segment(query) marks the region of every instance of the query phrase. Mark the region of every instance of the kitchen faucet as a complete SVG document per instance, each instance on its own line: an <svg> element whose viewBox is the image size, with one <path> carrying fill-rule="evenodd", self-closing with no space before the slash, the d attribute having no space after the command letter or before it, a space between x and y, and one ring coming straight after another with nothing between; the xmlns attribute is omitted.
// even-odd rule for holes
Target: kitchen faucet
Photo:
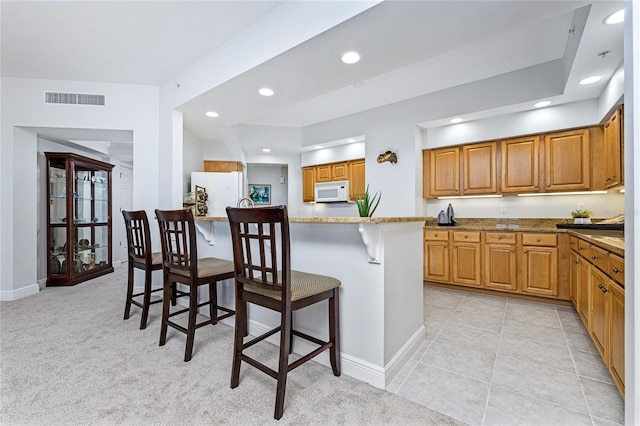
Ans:
<svg viewBox="0 0 640 426"><path fill-rule="evenodd" d="M239 208L243 202L243 201L247 201L248 204L250 208L252 208L254 207L254 203L252 199L249 197L243 197L239 199L237 203L237 207Z"/></svg>

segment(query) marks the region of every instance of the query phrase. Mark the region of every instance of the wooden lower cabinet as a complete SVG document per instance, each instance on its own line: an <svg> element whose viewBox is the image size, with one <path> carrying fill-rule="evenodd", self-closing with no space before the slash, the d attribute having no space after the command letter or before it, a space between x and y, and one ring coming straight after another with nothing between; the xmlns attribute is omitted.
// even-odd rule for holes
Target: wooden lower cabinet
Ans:
<svg viewBox="0 0 640 426"><path fill-rule="evenodd" d="M450 277L449 266L449 260L450 256L449 249L449 237L447 231L424 231L424 279L440 282L449 282Z"/></svg>
<svg viewBox="0 0 640 426"><path fill-rule="evenodd" d="M515 233L513 237L514 244L508 244L490 243L490 234L487 232L485 248L484 251L485 255L484 260L484 286L489 289L512 291L517 291L516 248L515 241Z"/></svg>
<svg viewBox="0 0 640 426"><path fill-rule="evenodd" d="M591 293L590 310L590 332L596 347L606 363L605 349L607 344L606 338L607 330L607 317L609 316L607 300L608 300L607 277L595 267L590 267L590 289Z"/></svg>
<svg viewBox="0 0 640 426"><path fill-rule="evenodd" d="M481 232L471 231L454 231L450 233L452 242L451 255L452 263L451 267L452 275L451 279L454 283L469 286L478 287L482 287L481 264Z"/></svg>
<svg viewBox="0 0 640 426"><path fill-rule="evenodd" d="M611 295L610 300L611 305L610 310L610 316L611 320L610 325L609 356L609 368L613 378L621 393L624 394L624 378L625 364L624 366L625 352L624 338L625 330L625 293L623 289L614 283L609 287Z"/></svg>
<svg viewBox="0 0 640 426"><path fill-rule="evenodd" d="M549 296L556 296L558 293L558 249L553 247L523 246L521 262L522 268L522 286L523 292L536 295Z"/></svg>
<svg viewBox="0 0 640 426"><path fill-rule="evenodd" d="M582 240L578 240L577 249L571 256L572 286L575 274L577 293L575 307L583 322L621 394L624 396L624 360L625 300L623 268L624 262L623 258ZM576 269L576 254L578 263Z"/></svg>

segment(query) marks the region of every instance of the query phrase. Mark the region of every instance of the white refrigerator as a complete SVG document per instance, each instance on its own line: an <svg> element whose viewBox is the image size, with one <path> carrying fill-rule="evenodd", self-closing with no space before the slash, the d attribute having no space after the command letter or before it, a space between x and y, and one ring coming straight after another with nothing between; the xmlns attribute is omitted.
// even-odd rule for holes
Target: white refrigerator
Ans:
<svg viewBox="0 0 640 426"><path fill-rule="evenodd" d="M214 217L226 217L226 207L229 206L235 207L239 199L245 196L246 192L245 190L246 186L243 172L233 171L235 172L191 172L191 191L195 191L195 185L206 188L208 196L207 206L208 208L207 216Z"/></svg>

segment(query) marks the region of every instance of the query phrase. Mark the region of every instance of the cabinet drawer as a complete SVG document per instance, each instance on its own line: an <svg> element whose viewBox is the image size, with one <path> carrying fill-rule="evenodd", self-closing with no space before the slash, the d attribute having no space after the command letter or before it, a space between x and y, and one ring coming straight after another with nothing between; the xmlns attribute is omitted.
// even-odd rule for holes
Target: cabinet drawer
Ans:
<svg viewBox="0 0 640 426"><path fill-rule="evenodd" d="M480 242L481 238L481 232L477 232L475 231L471 232L465 231L455 231L457 232L453 232L453 241L462 242Z"/></svg>
<svg viewBox="0 0 640 426"><path fill-rule="evenodd" d="M609 269L608 274L612 279L618 283L624 288L624 259L616 255L609 253Z"/></svg>
<svg viewBox="0 0 640 426"><path fill-rule="evenodd" d="M505 233L489 232L485 232L485 240L487 244L516 244L516 233Z"/></svg>
<svg viewBox="0 0 640 426"><path fill-rule="evenodd" d="M524 233L522 236L522 244L525 246L546 246L553 247L557 246L557 234L528 234Z"/></svg>
<svg viewBox="0 0 640 426"><path fill-rule="evenodd" d="M577 237L571 236L569 239L569 243L570 247L572 250L577 252L578 250L579 239Z"/></svg>
<svg viewBox="0 0 640 426"><path fill-rule="evenodd" d="M586 242L586 241L579 239L578 240L578 246L577 250L579 254L585 258L590 260L590 250L591 244Z"/></svg>
<svg viewBox="0 0 640 426"><path fill-rule="evenodd" d="M424 239L430 241L448 241L449 238L448 231L447 231L424 230Z"/></svg>
<svg viewBox="0 0 640 426"><path fill-rule="evenodd" d="M592 245L590 248L589 260L599 269L608 274L609 266L609 252L600 248L596 246Z"/></svg>

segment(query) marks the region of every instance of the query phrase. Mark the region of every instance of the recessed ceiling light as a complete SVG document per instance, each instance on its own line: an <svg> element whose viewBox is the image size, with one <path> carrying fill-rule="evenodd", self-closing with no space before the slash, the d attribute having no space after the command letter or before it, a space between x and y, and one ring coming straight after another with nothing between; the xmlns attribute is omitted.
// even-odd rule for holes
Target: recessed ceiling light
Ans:
<svg viewBox="0 0 640 426"><path fill-rule="evenodd" d="M346 64L354 64L360 61L360 54L354 51L350 51L345 53L344 53L341 58L342 62Z"/></svg>
<svg viewBox="0 0 640 426"><path fill-rule="evenodd" d="M624 22L624 9L621 9L607 16L603 21L603 23L607 25L611 25L618 24Z"/></svg>
<svg viewBox="0 0 640 426"><path fill-rule="evenodd" d="M323 147L319 145L315 145L314 148L315 149L322 149Z"/></svg>
<svg viewBox="0 0 640 426"><path fill-rule="evenodd" d="M266 97L271 96L275 93L274 92L272 89L265 87L258 90L259 94Z"/></svg>
<svg viewBox="0 0 640 426"><path fill-rule="evenodd" d="M219 114L217 112L213 111L209 111L205 113L206 116L214 118L219 117Z"/></svg>
<svg viewBox="0 0 640 426"><path fill-rule="evenodd" d="M601 76L591 76L579 81L580 86L581 85L586 85L594 83L600 80L601 78Z"/></svg>
<svg viewBox="0 0 640 426"><path fill-rule="evenodd" d="M551 105L551 101L545 100L547 101L541 101L534 104L535 109L536 108L540 108L545 107Z"/></svg>
<svg viewBox="0 0 640 426"><path fill-rule="evenodd" d="M465 120L462 119L464 118L457 117L459 118L454 118L449 121L454 124L459 123Z"/></svg>
<svg viewBox="0 0 640 426"><path fill-rule="evenodd" d="M271 149L267 148L263 148L262 151L263 152L271 152Z"/></svg>

